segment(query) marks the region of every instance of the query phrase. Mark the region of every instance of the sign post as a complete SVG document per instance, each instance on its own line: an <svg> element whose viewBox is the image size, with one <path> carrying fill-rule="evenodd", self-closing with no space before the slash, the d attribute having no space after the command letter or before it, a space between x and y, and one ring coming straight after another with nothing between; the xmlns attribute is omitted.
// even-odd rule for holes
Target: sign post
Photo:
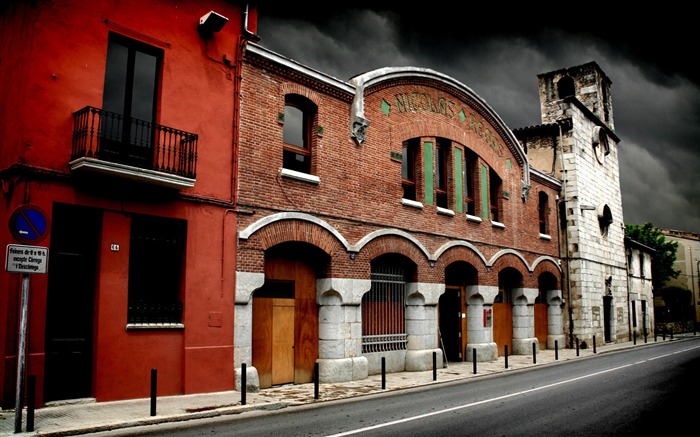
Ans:
<svg viewBox="0 0 700 437"><path fill-rule="evenodd" d="M15 433L20 433L22 429L22 405L26 360L26 354L30 274L46 274L48 261L48 248L39 246L31 246L27 244L41 242L47 235L49 227L49 222L45 213L35 205L25 204L17 208L11 216L9 224L10 230L16 240L26 244L19 245L8 244L6 254L6 272L22 273L21 305L17 361L17 373L15 407Z"/></svg>

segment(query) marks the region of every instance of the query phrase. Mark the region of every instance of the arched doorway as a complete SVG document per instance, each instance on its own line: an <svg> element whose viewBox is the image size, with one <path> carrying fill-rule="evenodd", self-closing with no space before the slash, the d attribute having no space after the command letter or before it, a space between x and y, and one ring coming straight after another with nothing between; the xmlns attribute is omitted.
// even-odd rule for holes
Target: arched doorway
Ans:
<svg viewBox="0 0 700 437"><path fill-rule="evenodd" d="M494 300L493 309L493 341L497 344L498 356L504 355L505 350L504 346L508 344L512 351L513 327L513 317L512 296L513 290L522 286L522 276L519 271L513 268L506 268L499 272L499 276L498 284L499 290L498 294Z"/></svg>
<svg viewBox="0 0 700 437"><path fill-rule="evenodd" d="M461 261L450 264L445 271L446 290L439 298L438 312L439 324L439 335L440 345L444 352L446 360L454 362L466 360L465 349L468 341L467 334L467 327L465 291L466 286L477 284L477 270L468 263Z"/></svg>
<svg viewBox="0 0 700 437"><path fill-rule="evenodd" d="M252 350L252 364L257 369L261 388L290 383L308 383L313 381L314 365L318 357L318 306L316 302L316 281L318 268L327 262L325 254L313 246L303 243L284 243L267 250L265 256L265 284L254 293L253 306Z"/></svg>

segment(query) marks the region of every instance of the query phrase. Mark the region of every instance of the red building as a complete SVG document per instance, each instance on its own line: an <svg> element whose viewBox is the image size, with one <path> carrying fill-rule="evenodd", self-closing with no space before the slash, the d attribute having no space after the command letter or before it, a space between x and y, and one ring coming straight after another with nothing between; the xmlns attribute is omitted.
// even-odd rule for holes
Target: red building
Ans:
<svg viewBox="0 0 700 437"><path fill-rule="evenodd" d="M241 46L256 32L257 10L240 1L170 1L42 0L33 2L9 1L0 6L0 179L2 195L0 244L49 248L47 273L27 274L6 269L0 273L0 377L3 407L14 406L21 329L22 285L27 277L28 288L25 376L36 377L37 403L85 397L103 401L149 396L152 368L157 370L158 395L230 390L234 387L233 315L236 230L236 130L239 96ZM47 237L18 239L16 221L23 205L44 213Z"/></svg>

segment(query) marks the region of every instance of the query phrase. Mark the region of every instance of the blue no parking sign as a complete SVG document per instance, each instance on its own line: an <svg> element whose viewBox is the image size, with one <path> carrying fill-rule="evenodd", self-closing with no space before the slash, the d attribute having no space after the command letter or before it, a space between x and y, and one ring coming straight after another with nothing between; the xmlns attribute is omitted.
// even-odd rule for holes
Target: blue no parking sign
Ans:
<svg viewBox="0 0 700 437"><path fill-rule="evenodd" d="M28 204L24 204L15 209L10 218L9 225L11 233L16 240L24 244L35 244L45 239L49 231L49 221L48 217L44 211L36 205Z"/></svg>

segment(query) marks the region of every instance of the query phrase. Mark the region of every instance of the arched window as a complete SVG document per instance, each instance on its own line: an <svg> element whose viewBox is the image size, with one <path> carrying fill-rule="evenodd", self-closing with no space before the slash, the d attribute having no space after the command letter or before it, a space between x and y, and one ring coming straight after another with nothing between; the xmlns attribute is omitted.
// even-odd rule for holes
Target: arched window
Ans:
<svg viewBox="0 0 700 437"><path fill-rule="evenodd" d="M570 76L565 76L558 81L557 86L557 90L559 98L563 98L571 96L575 96L575 86L573 78L569 77Z"/></svg>
<svg viewBox="0 0 700 437"><path fill-rule="evenodd" d="M477 173L476 168L477 157L475 153L468 149L464 149L463 181L464 211L468 214L474 216L476 215L476 206L475 189L477 178Z"/></svg>
<svg viewBox="0 0 700 437"><path fill-rule="evenodd" d="M538 197L538 206L539 226L539 230L540 234L549 235L549 214L548 195L544 192L540 190Z"/></svg>
<svg viewBox="0 0 700 437"><path fill-rule="evenodd" d="M450 152L451 142L445 139L438 139L436 143L435 155L435 181L436 203L437 206L443 208L449 208L448 201L448 164Z"/></svg>
<svg viewBox="0 0 700 437"><path fill-rule="evenodd" d="M500 210L502 194L502 180L491 167L489 170L490 208L490 220L495 222L499 222L502 220L501 215L502 215Z"/></svg>
<svg viewBox="0 0 700 437"><path fill-rule="evenodd" d="M416 167L417 163L417 156L419 141L417 138L403 142L402 153L402 168L401 166L402 188L403 192L402 197L409 200L416 201L417 199L417 188L416 179L417 171Z"/></svg>
<svg viewBox="0 0 700 437"><path fill-rule="evenodd" d="M283 140L284 144L283 159L283 168L303 173L311 174L312 167L311 140L312 129L316 111L316 107L310 100L298 95L291 94L286 96L285 103Z"/></svg>

